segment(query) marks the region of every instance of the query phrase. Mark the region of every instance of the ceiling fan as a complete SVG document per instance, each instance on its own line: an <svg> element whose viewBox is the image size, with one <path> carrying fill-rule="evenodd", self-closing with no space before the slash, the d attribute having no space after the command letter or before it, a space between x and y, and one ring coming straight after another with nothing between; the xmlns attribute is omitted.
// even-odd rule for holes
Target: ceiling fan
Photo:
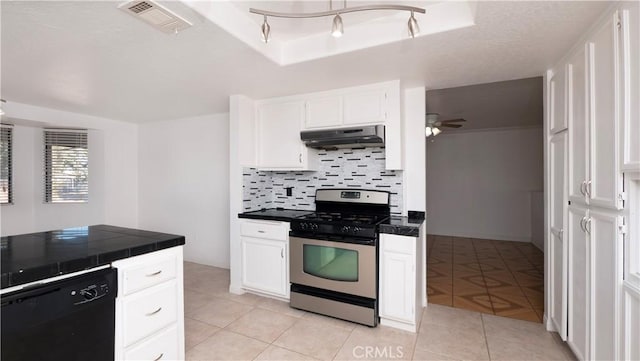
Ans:
<svg viewBox="0 0 640 361"><path fill-rule="evenodd" d="M452 124L459 122L465 122L466 120L461 118L457 119L442 120L438 120L439 114L437 113L426 113L426 123L427 123L425 131L426 137L435 136L441 133L440 127L454 128L458 128L462 127L462 124Z"/></svg>

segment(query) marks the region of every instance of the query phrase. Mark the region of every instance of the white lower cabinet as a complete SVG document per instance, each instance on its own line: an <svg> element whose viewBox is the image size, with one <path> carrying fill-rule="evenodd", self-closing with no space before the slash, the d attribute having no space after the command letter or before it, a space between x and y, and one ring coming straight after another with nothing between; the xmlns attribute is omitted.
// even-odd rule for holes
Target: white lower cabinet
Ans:
<svg viewBox="0 0 640 361"><path fill-rule="evenodd" d="M176 325L173 325L147 340L137 345L126 350L124 357L125 360L174 360L179 359L178 330Z"/></svg>
<svg viewBox="0 0 640 361"><path fill-rule="evenodd" d="M583 206L571 205L568 209L567 232L569 273L568 292L568 329L567 342L574 353L579 360L584 360L588 358L589 332L589 326L588 322L589 318L589 253L590 255L589 243L585 227L585 223L587 218L587 209Z"/></svg>
<svg viewBox="0 0 640 361"><path fill-rule="evenodd" d="M118 295L116 303L115 360L183 360L185 355L184 332L183 267L183 247L179 246L114 262L112 266L118 269Z"/></svg>
<svg viewBox="0 0 640 361"><path fill-rule="evenodd" d="M419 265L422 260L421 253L421 237L413 237L382 233L380 237L379 272L379 314L381 324L402 329L413 332L417 331L422 308L422 290L420 286L422 279Z"/></svg>
<svg viewBox="0 0 640 361"><path fill-rule="evenodd" d="M241 238L242 287L247 290L288 299L289 295L288 250L288 236L289 222L279 222L252 220L244 220L241 224Z"/></svg>

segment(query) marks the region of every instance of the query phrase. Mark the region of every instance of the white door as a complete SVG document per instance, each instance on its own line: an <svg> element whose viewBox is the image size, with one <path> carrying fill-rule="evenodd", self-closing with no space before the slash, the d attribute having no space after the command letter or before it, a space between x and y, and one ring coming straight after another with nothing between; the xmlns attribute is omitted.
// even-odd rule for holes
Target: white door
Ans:
<svg viewBox="0 0 640 361"><path fill-rule="evenodd" d="M549 235L550 245L549 259L551 303L549 312L551 321L563 340L566 340L566 319L567 297L566 279L567 275L567 256L564 227L567 208L566 188L565 184L566 174L566 131L553 135L550 144L550 214L551 234Z"/></svg>
<svg viewBox="0 0 640 361"><path fill-rule="evenodd" d="M380 304L381 308L380 313L382 317L403 321L414 322L416 281L416 277L414 263L415 256L410 254L404 254L386 251L383 251L381 257L381 265L380 294L382 297Z"/></svg>
<svg viewBox="0 0 640 361"><path fill-rule="evenodd" d="M242 286L246 288L279 296L288 297L288 285L287 272L288 262L287 251L285 242L248 237L241 237Z"/></svg>
<svg viewBox="0 0 640 361"><path fill-rule="evenodd" d="M622 83L621 81L623 101L622 114L624 134L623 143L623 165L624 169L633 170L640 170L640 100L640 55L640 4L637 2L626 2L622 5L623 9L620 14L621 18L621 69Z"/></svg>
<svg viewBox="0 0 640 361"><path fill-rule="evenodd" d="M550 129L551 133L557 133L567 128L566 111L566 71L565 67L561 66L554 70L554 74L550 80L550 113L551 117L550 122Z"/></svg>
<svg viewBox="0 0 640 361"><path fill-rule="evenodd" d="M568 91L567 96L568 108L568 141L569 145L568 150L568 183L569 199L572 203L587 204L586 190L588 173L587 167L589 157L588 142L588 121L587 117L588 111L586 79L587 75L586 66L587 61L585 48L583 47L569 59L567 66L567 85Z"/></svg>
<svg viewBox="0 0 640 361"><path fill-rule="evenodd" d="M621 241L618 230L618 223L621 216L614 212L603 210L596 210L591 208L589 214L586 225L587 233L589 234L591 255L590 264L590 286L591 330L590 341L591 348L589 358L597 360L614 360L619 358L616 352L616 344L619 340L618 319L620 286L622 282L622 274L619 262L621 255Z"/></svg>
<svg viewBox="0 0 640 361"><path fill-rule="evenodd" d="M306 113L305 126L307 129L312 128L318 128L342 125L342 98L339 96L333 96L331 97L324 97L315 99L311 99L306 102Z"/></svg>
<svg viewBox="0 0 640 361"><path fill-rule="evenodd" d="M344 113L344 125L357 124L365 124L384 123L387 115L387 95L385 89L377 89L369 91L360 91L344 95L343 101Z"/></svg>
<svg viewBox="0 0 640 361"><path fill-rule="evenodd" d="M588 301L589 293L589 262L589 246L588 239L585 227L585 222L587 218L587 208L571 204L568 208L567 228L568 258L569 269L568 270L568 304L568 319L567 342L570 347L579 360L584 360L588 359L589 318L590 314Z"/></svg>
<svg viewBox="0 0 640 361"><path fill-rule="evenodd" d="M258 120L259 166L262 168L302 168L303 164L302 153L303 145L300 139L300 132L304 116L304 103L301 101L291 102L271 103L263 104L258 107Z"/></svg>
<svg viewBox="0 0 640 361"><path fill-rule="evenodd" d="M590 183L587 188L590 194L590 204L612 209L620 209L619 196L622 181L619 169L619 140L619 115L618 102L619 98L618 77L618 48L617 11L594 35L588 43L590 67L589 71L590 118Z"/></svg>

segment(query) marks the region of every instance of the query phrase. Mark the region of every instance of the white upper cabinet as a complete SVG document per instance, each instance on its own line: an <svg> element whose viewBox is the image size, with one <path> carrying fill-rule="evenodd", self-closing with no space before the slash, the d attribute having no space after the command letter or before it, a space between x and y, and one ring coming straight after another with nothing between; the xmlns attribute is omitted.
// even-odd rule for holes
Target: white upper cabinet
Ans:
<svg viewBox="0 0 640 361"><path fill-rule="evenodd" d="M304 101L284 101L257 104L258 153L258 166L262 169L309 169L309 151L300 140L300 132L305 113Z"/></svg>
<svg viewBox="0 0 640 361"><path fill-rule="evenodd" d="M586 68L587 61L585 47L581 47L569 60L567 64L567 98L568 126L569 160L568 179L569 201L583 204L587 204L587 196L586 189L588 176L587 163L589 158L588 139L587 105Z"/></svg>
<svg viewBox="0 0 640 361"><path fill-rule="evenodd" d="M378 123L384 123L386 119L387 106L386 103L387 94L385 89L376 89L369 91L362 91L345 94L344 99L344 125L352 125Z"/></svg>
<svg viewBox="0 0 640 361"><path fill-rule="evenodd" d="M552 134L559 132L567 128L566 109L566 70L564 66L560 66L554 70L554 73L550 80L550 117L551 115L550 124L550 130Z"/></svg>
<svg viewBox="0 0 640 361"><path fill-rule="evenodd" d="M587 43L590 66L589 71L589 87L590 109L589 113L590 125L590 158L589 167L590 179L587 185L587 192L590 197L590 204L611 209L621 209L619 198L622 186L622 178L620 174L618 157L619 151L619 115L618 106L619 102L618 75L618 12L615 12L598 30Z"/></svg>
<svg viewBox="0 0 640 361"><path fill-rule="evenodd" d="M637 2L624 2L620 13L621 27L621 72L623 76L622 87L622 91L623 103L622 101L623 138L622 165L624 170L640 170L640 4Z"/></svg>
<svg viewBox="0 0 640 361"><path fill-rule="evenodd" d="M343 121L342 116L342 97L338 96L327 96L325 97L321 97L310 99L306 101L306 111L305 128L314 128L333 127L342 125Z"/></svg>

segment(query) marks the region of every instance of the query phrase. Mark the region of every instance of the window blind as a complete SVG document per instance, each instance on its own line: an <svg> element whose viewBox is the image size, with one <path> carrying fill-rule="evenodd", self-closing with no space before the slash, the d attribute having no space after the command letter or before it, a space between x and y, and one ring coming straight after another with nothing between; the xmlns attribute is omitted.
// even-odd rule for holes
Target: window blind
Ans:
<svg viewBox="0 0 640 361"><path fill-rule="evenodd" d="M45 182L44 186L45 202L50 203L61 203L88 202L88 138L86 130L56 130L44 130L44 166Z"/></svg>
<svg viewBox="0 0 640 361"><path fill-rule="evenodd" d="M9 126L2 126L0 129L0 204L6 204L13 203L13 189L12 166L12 133L13 129Z"/></svg>

